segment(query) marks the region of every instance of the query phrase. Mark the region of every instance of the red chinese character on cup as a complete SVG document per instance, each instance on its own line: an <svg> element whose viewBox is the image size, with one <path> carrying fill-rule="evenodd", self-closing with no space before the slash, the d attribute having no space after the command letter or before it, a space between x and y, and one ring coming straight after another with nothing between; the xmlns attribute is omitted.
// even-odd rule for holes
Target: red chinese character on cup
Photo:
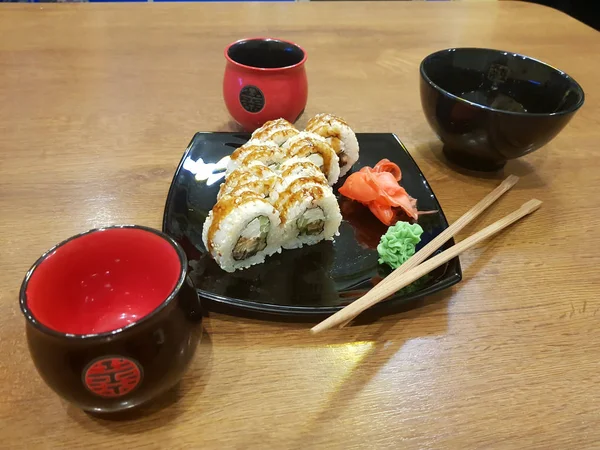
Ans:
<svg viewBox="0 0 600 450"><path fill-rule="evenodd" d="M142 379L142 370L139 364L133 360L128 358L116 356L98 358L90 363L84 373L83 380L86 387L93 393L99 396L109 398L120 397L125 395L135 389L140 383Z"/></svg>

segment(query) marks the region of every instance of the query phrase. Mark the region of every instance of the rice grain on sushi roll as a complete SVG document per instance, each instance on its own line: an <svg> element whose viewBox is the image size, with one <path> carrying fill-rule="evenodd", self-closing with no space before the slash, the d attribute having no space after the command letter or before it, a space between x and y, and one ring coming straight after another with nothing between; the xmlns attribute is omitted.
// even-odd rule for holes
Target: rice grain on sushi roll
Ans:
<svg viewBox="0 0 600 450"><path fill-rule="evenodd" d="M342 119L336 116L329 114L318 114L309 121L306 127L306 131L318 134L327 140L334 149L339 158L340 172L340 176L344 176L348 172L359 157L359 146L354 132L348 124Z"/></svg>
<svg viewBox="0 0 600 450"><path fill-rule="evenodd" d="M276 178L259 179L240 184L238 184L234 187L230 189L227 189L226 194L222 195L237 196L244 192L250 192L260 196L262 198L268 199L272 204L272 200L271 196L273 191L272 189L276 181L279 177L274 177Z"/></svg>
<svg viewBox="0 0 600 450"><path fill-rule="evenodd" d="M335 184L339 177L340 172L339 163L339 159L333 148L329 145L325 139L320 136L313 133L306 132L302 132L291 138L282 147L288 151L290 157L307 158L317 166L323 173L326 177L329 185Z"/></svg>
<svg viewBox="0 0 600 450"><path fill-rule="evenodd" d="M251 140L234 151L230 158L226 173L228 174L240 167L248 164L254 161L259 161L271 168L277 168L283 162L288 159L288 155L283 149L273 142L263 142L255 140Z"/></svg>
<svg viewBox="0 0 600 450"><path fill-rule="evenodd" d="M256 130L252 133L251 140L256 140L264 142L270 141L280 146L284 144L289 139L299 133L299 132L291 123L284 119L278 119L276 120L268 121L261 127Z"/></svg>
<svg viewBox="0 0 600 450"><path fill-rule="evenodd" d="M314 163L307 159L303 158L288 161L281 166L281 175L277 181L273 184L270 194L270 201L274 204L278 199L280 194L287 190L290 185L292 190L298 187L302 187L302 183L320 184L329 188L328 182L324 175Z"/></svg>
<svg viewBox="0 0 600 450"><path fill-rule="evenodd" d="M299 248L305 245L312 245L323 240L333 240L334 236L338 235L342 218L337 201L330 187L316 184L310 184L295 190L289 188L279 197L276 208L280 211L281 223L283 231L282 246L287 249Z"/></svg>
<svg viewBox="0 0 600 450"><path fill-rule="evenodd" d="M217 203L209 214L204 224L202 236L204 244L211 255L223 270L230 272L264 262L266 257L280 251L281 236L280 221L280 215L269 202L258 195L250 192L244 192L235 196L223 196Z"/></svg>
<svg viewBox="0 0 600 450"><path fill-rule="evenodd" d="M294 157L289 159L280 165L279 170L282 178L301 176L320 176L327 183L327 179L323 173L316 164L307 158L300 158Z"/></svg>
<svg viewBox="0 0 600 450"><path fill-rule="evenodd" d="M217 196L217 200L226 195L230 194L235 191L240 187L248 184L252 184L260 181L264 184L266 189L270 190L274 183L278 181L279 177L276 172L275 172L261 162L255 161L240 167L227 175L225 181L221 184L219 192ZM257 194L263 194L264 190L256 191ZM268 191L264 197L268 196Z"/></svg>
<svg viewBox="0 0 600 450"><path fill-rule="evenodd" d="M316 185L321 186L331 191L331 188L322 175L320 176L304 176L283 178L277 183L273 187L269 195L269 200L272 204L277 205L281 196L286 192L295 192L305 187Z"/></svg>

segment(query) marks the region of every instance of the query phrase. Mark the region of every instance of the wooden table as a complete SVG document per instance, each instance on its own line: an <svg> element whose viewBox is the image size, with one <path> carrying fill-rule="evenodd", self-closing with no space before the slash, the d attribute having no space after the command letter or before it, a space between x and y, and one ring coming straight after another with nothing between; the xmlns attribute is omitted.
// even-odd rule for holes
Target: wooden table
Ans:
<svg viewBox="0 0 600 450"><path fill-rule="evenodd" d="M551 9L518 2L464 3L387 2L344 3L206 4L0 5L0 448L276 448L495 448L598 448L600 444L600 301L599 248L600 180L599 33ZM64 403L40 380L29 358L17 298L22 276L36 257L59 240L92 227L116 223L136 223L160 227L164 201L174 169L195 130L232 130L221 96L224 45L246 35L273 35L297 41L309 51L310 94L306 117L323 110L344 116L360 132L395 132L401 137L429 180L452 222L511 172L523 178L516 188L463 234L463 238L535 196L545 202L542 210L461 258L465 277L455 288L416 303L413 308L373 323L311 336L306 325L254 321L213 314L205 323L206 332L194 363L177 392L124 421L96 419ZM450 170L440 155L441 146L422 116L418 90L418 65L423 57L440 48L469 45L500 48L528 54L566 70L584 86L587 103L561 135L543 149L508 165L502 174L479 176Z"/></svg>

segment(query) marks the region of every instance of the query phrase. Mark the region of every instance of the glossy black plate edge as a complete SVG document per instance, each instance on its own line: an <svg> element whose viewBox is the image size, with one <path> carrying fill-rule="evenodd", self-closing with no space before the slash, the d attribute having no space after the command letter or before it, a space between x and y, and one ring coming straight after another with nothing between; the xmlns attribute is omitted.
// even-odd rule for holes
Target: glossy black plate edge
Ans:
<svg viewBox="0 0 600 450"><path fill-rule="evenodd" d="M344 308L344 306L328 307L300 307L285 305L271 305L217 295L210 292L197 289L198 294L210 303L205 307L216 312L253 318L261 318L278 320L284 317L313 320L328 316ZM447 271L452 269L452 273L435 285L423 289L417 292L399 297L393 296L386 300L371 307L369 311L373 314L380 314L384 312L393 312L401 308L406 308L406 304L444 290L462 281L462 271L459 259L457 256L448 262ZM163 218L162 231L170 236L167 227L167 216L175 183L182 169L183 164L197 139L201 135L221 134L230 135L246 133L224 132L196 132L183 154L172 179L165 203ZM391 135L399 146L408 156L417 169L419 175L440 206L440 213L446 226L449 226L447 219L438 199L426 178L410 153L395 133L357 133L367 135ZM450 239L445 245L454 245L454 239ZM210 304L218 307L209 308Z"/></svg>
<svg viewBox="0 0 600 450"><path fill-rule="evenodd" d="M171 181L167 195L163 212L162 227L162 231L167 234L167 216L173 193L176 180L178 178L183 166L183 164L192 148L197 136L201 133L197 132L193 136L185 150L178 164ZM172 235L171 237L175 239Z"/></svg>
<svg viewBox="0 0 600 450"><path fill-rule="evenodd" d="M447 228L449 227L449 223L437 196L419 166L403 143L395 133L390 133L402 148L418 170L420 177L424 180L425 184L436 200L436 201L440 207L439 211ZM454 275L458 276L456 281L450 285L443 288L444 289L457 283L462 280L462 270L458 256L448 262L448 270L454 264ZM455 245L455 239L451 238L442 246L450 246Z"/></svg>

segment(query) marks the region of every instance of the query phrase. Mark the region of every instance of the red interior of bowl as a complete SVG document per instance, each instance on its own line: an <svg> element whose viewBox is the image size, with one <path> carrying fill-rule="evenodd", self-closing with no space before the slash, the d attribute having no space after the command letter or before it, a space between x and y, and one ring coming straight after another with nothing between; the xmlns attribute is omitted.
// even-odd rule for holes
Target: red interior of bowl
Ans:
<svg viewBox="0 0 600 450"><path fill-rule="evenodd" d="M95 231L73 239L62 245L49 255L35 268L26 288L26 301L29 309L38 322L55 331L80 335L101 333L119 329L148 315L166 300L177 284L182 270L181 263L176 250L169 242L153 232L137 228L110 228L105 230Z"/></svg>

